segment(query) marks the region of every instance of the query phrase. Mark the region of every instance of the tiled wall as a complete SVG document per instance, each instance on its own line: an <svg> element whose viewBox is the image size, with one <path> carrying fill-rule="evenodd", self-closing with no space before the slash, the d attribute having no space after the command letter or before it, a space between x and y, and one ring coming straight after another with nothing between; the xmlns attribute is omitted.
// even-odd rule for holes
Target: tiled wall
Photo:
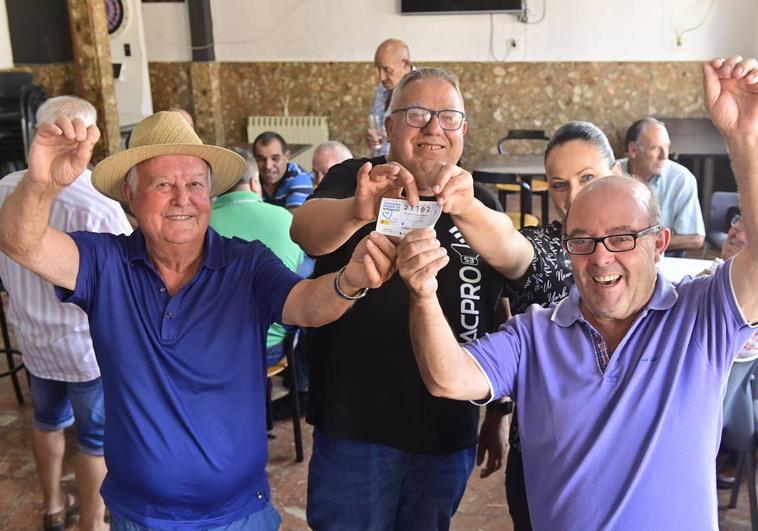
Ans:
<svg viewBox="0 0 758 531"><path fill-rule="evenodd" d="M439 63L432 65L448 69L460 77L470 124L465 155L467 161L472 162L480 155L494 151L497 140L510 128L543 128L550 132L570 119L592 120L605 131L619 152L625 128L635 119L647 114L663 117L703 116L700 64L693 62L626 62L582 63L561 62L557 63ZM221 96L226 140L232 142L245 140L245 118L254 114L282 114L286 108L291 115L328 115L331 137L342 140L358 154L365 154L364 139L368 111L376 80L371 63L220 63ZM189 63L150 63L150 71L154 108L159 111L176 105L194 111ZM61 67L35 67L41 82L51 95L67 89L73 84L62 79L72 74Z"/></svg>

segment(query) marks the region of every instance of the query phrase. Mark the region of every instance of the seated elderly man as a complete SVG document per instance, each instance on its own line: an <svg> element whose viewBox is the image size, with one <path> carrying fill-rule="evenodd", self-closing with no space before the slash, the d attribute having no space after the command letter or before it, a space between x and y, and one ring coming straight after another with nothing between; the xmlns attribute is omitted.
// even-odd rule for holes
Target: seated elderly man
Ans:
<svg viewBox="0 0 758 531"><path fill-rule="evenodd" d="M622 170L638 178L652 188L661 206L664 224L672 233L667 253L674 255L683 255L684 251L700 249L704 243L705 232L703 218L698 198L697 183L695 177L687 168L668 158L671 142L664 123L652 117L646 117L633 123L626 132L625 145L628 157L619 160Z"/></svg>
<svg viewBox="0 0 758 531"><path fill-rule="evenodd" d="M631 177L610 176L590 183L576 197L566 215L564 245L571 258L575 284L567 298L547 308L532 306L527 313L514 317L498 331L460 347L438 303L436 273L450 261L429 229L411 232L398 247L398 268L410 291L410 334L422 377L433 395L461 400L487 401L510 395L517 404L530 516L535 530L602 529L718 529L714 458L721 430L721 401L732 361L755 329L750 323L758 320L758 247L749 236L746 250L719 267L712 276L688 279L675 286L656 273L656 265L670 241L670 231L662 225L660 209L651 189ZM706 107L728 143L741 195L746 234L758 233L758 61L736 58L716 59L704 66Z"/></svg>
<svg viewBox="0 0 758 531"><path fill-rule="evenodd" d="M257 136L254 141L252 149L254 157L259 169L260 179L262 184L263 198L266 202L291 209L300 206L311 193L313 186L310 176L305 170L295 163L290 161L290 149L282 136L275 132L267 131Z"/></svg>
<svg viewBox="0 0 758 531"><path fill-rule="evenodd" d="M313 182L314 188L318 186L330 168L346 160L353 158L351 151L342 143L338 141L329 141L323 143L316 147L313 154L312 161L312 166Z"/></svg>
<svg viewBox="0 0 758 531"><path fill-rule="evenodd" d="M364 288L379 286L390 273L395 250L386 238L373 233L361 242L348 264L337 273L303 281L260 243L224 238L208 227L211 199L237 183L245 161L227 149L205 145L178 113L160 112L141 121L133 132L131 147L99 162L92 175L93 186L109 197L127 202L141 227L129 237L86 232L62 233L48 226L50 206L61 189L71 184L85 168L100 132L78 119L42 123L31 147L29 171L0 211L0 250L55 285L59 299L77 304L87 313L104 385L106 421L104 449L108 470L101 492L112 513L112 529L277 529L280 520L272 506L265 471L267 456L264 404L266 372L264 351L266 332L271 322L317 327L342 315Z"/></svg>
<svg viewBox="0 0 758 531"><path fill-rule="evenodd" d="M234 147L230 149L246 159L246 168L237 183L214 201L211 211L210 226L221 235L229 238L237 237L247 241L257 240L265 245L292 271L297 271L303 260L304 253L291 239L289 233L293 215L285 208L265 203L261 197L262 193L257 166L247 150ZM284 341L287 333L282 325L275 323L269 327L266 342L266 357L268 367L277 363L284 357Z"/></svg>

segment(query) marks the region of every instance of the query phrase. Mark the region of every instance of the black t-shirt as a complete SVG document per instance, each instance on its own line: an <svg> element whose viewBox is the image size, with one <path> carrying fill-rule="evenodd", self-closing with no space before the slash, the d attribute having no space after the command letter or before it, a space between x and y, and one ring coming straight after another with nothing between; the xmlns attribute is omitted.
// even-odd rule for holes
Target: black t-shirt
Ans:
<svg viewBox="0 0 758 531"><path fill-rule="evenodd" d="M308 354L311 371L308 420L333 437L392 446L405 451L427 454L451 453L476 444L478 408L469 402L432 397L424 385L411 347L408 318L409 308L407 287L397 273L380 288L371 290L337 321L312 331L308 346ZM443 213L436 225L437 237L449 252L450 262L438 275L438 299L458 341L465 342L493 329L494 308L501 295L504 279L470 249L448 215ZM311 198L346 198L355 195L357 169L369 159L350 160L332 168ZM373 221L360 229L339 249L316 260L315 275L336 271L348 262L357 243L376 226ZM475 196L489 207L499 209L498 201L488 190L477 187ZM384 157L370 159L373 164L383 164Z"/></svg>

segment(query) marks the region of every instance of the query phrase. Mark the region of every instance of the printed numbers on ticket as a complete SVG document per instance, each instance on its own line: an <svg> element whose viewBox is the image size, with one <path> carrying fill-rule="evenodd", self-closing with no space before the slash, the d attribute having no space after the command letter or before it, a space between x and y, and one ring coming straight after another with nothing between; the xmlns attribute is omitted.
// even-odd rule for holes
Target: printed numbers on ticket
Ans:
<svg viewBox="0 0 758 531"><path fill-rule="evenodd" d="M376 225L376 231L384 235L402 237L409 232L421 228L433 228L442 213L442 207L433 201L420 201L418 205L412 207L405 199L383 198L381 202L379 213Z"/></svg>

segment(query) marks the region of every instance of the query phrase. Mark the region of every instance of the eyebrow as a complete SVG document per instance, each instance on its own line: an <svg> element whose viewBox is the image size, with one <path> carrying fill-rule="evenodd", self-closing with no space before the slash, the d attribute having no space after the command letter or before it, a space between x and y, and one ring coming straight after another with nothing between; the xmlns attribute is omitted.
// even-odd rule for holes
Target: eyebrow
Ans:
<svg viewBox="0 0 758 531"><path fill-rule="evenodd" d="M627 225L612 227L603 237L610 235L628 233L634 233L636 232L631 226ZM566 235L571 238L576 237L594 237L590 235L590 231L582 228L576 228Z"/></svg>

